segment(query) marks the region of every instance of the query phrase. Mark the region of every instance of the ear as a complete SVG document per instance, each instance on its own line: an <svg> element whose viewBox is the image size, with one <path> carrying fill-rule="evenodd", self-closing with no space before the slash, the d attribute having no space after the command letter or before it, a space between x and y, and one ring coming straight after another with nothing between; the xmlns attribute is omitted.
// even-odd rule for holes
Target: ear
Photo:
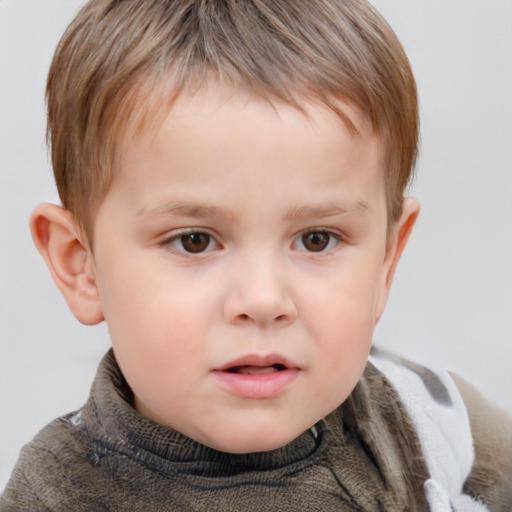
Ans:
<svg viewBox="0 0 512 512"><path fill-rule="evenodd" d="M30 219L30 226L32 237L36 246L46 263L53 279L66 300L69 307L77 319L83 324L92 325L99 323L104 319L94 273L94 261L92 253L87 243L82 241L70 212L62 207L51 204L40 204L33 212Z"/></svg>
<svg viewBox="0 0 512 512"><path fill-rule="evenodd" d="M407 198L403 201L400 215L394 226L389 236L384 264L380 294L378 299L377 308L376 323L378 322L384 310L387 299L396 268L419 214L420 208L419 202L413 198Z"/></svg>

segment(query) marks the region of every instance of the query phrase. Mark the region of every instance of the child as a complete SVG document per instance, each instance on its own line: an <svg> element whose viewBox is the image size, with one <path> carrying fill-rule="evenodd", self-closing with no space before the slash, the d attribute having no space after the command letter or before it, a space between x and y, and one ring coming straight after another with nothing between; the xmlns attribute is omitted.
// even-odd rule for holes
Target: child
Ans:
<svg viewBox="0 0 512 512"><path fill-rule="evenodd" d="M381 353L367 364L374 327L383 311L393 274L419 211L416 200L402 198L416 156L417 110L415 87L407 59L390 28L365 2L325 0L302 2L280 1L92 0L69 27L57 51L48 80L49 131L55 175L63 206L40 205L30 219L34 240L75 316L85 325L107 321L114 349L102 361L88 403L79 411L51 423L23 451L1 501L0 510L509 510L511 503L510 421L463 383Z"/></svg>

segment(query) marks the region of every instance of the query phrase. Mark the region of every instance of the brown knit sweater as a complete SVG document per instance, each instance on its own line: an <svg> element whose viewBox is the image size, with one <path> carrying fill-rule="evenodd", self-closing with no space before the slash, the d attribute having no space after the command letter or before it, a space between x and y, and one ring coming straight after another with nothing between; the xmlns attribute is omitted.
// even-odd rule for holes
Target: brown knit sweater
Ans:
<svg viewBox="0 0 512 512"><path fill-rule="evenodd" d="M239 455L219 452L204 446L175 431L144 418L133 409L131 393L110 351L101 363L89 400L80 411L56 420L46 427L22 451L17 465L0 502L0 512L21 511L41 512L46 511L124 511L164 512L169 511L277 511L344 511L391 512L429 510L422 492L422 484L429 475L420 455L417 441L394 391L383 376L370 363L352 395L340 408L288 445L274 451ZM387 439L395 456L392 464L378 445L378 438ZM401 485L409 489L407 495L399 490ZM375 425L380 435L375 436Z"/></svg>

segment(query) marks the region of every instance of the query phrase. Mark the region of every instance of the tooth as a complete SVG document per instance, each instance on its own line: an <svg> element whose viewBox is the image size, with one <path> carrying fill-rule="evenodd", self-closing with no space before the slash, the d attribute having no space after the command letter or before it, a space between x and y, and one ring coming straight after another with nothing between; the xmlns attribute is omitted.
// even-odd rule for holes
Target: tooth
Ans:
<svg viewBox="0 0 512 512"><path fill-rule="evenodd" d="M277 371L277 369L273 367L268 367L248 366L244 366L239 369L239 373L246 374L262 374L269 373Z"/></svg>

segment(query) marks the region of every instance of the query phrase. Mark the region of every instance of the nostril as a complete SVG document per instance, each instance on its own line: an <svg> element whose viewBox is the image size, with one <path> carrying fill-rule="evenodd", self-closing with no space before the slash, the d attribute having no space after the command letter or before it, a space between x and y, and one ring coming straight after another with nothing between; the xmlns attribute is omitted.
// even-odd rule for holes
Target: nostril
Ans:
<svg viewBox="0 0 512 512"><path fill-rule="evenodd" d="M273 322L280 323L280 324L288 322L289 318L289 316L285 314L281 315L279 315L275 317L274 316ZM245 322L253 320L258 321L250 315L249 315L245 313L242 313L237 316L237 319L240 321Z"/></svg>

